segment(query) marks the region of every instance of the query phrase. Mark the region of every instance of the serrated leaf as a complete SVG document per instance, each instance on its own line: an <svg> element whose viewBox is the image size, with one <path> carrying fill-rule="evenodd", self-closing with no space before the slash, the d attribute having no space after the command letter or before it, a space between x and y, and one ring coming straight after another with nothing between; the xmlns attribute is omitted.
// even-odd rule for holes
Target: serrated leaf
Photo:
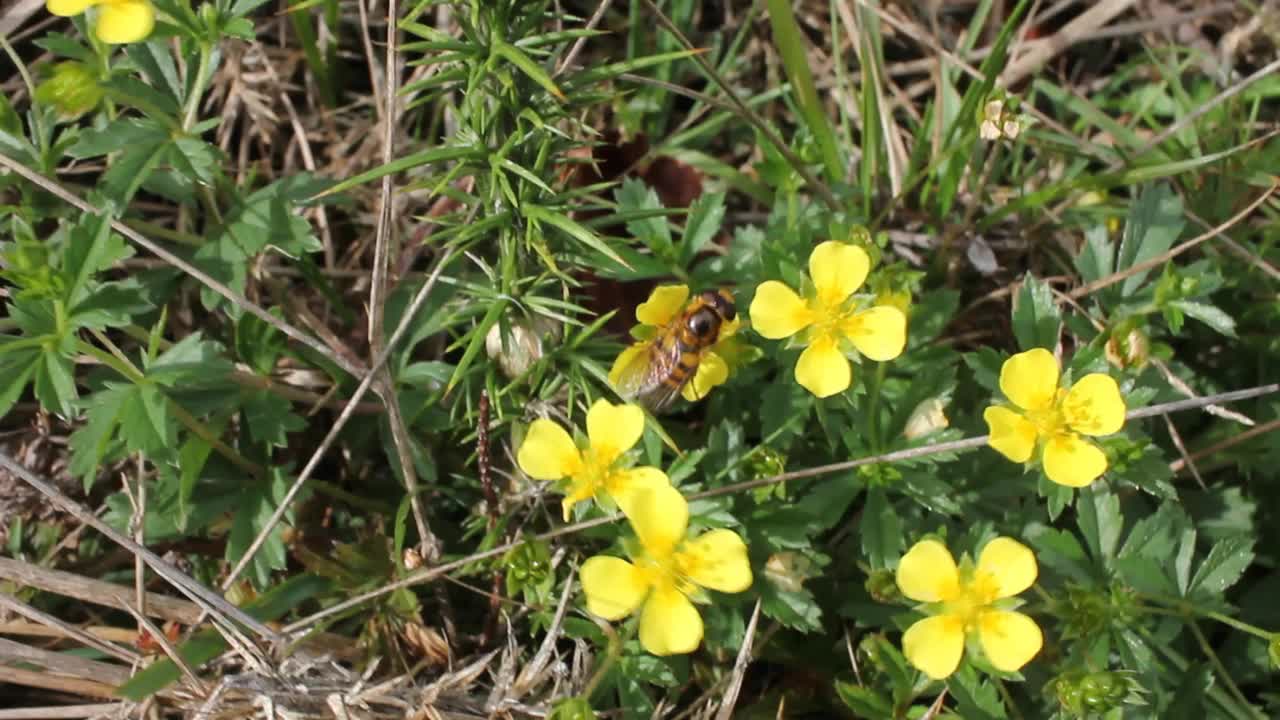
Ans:
<svg viewBox="0 0 1280 720"><path fill-rule="evenodd" d="M884 568L893 566L900 555L903 543L903 534L902 523L882 487L873 487L868 490L865 504L861 516L860 531L863 552L873 568Z"/></svg>
<svg viewBox="0 0 1280 720"><path fill-rule="evenodd" d="M1185 314L1206 324L1219 333L1229 337L1235 337L1235 319L1214 305L1186 300L1172 300L1168 305Z"/></svg>
<svg viewBox="0 0 1280 720"><path fill-rule="evenodd" d="M1208 554L1197 569L1189 587L1190 594L1199 591L1219 596L1228 588L1237 583L1255 557L1252 539L1243 536L1219 541L1213 545Z"/></svg>
<svg viewBox="0 0 1280 720"><path fill-rule="evenodd" d="M869 720L889 720L894 717L893 712L893 705L889 698L875 690L844 682L836 681L835 688L840 699L857 717Z"/></svg>
<svg viewBox="0 0 1280 720"><path fill-rule="evenodd" d="M1061 326L1061 315L1048 284L1028 273L1015 298L1012 316L1013 329L1020 348L1025 351L1035 348L1044 348L1052 350L1057 344Z"/></svg>
<svg viewBox="0 0 1280 720"><path fill-rule="evenodd" d="M1123 233L1116 269L1121 271L1160 255L1168 250L1181 232L1185 222L1182 216L1182 200L1166 183L1159 183L1145 190L1131 208ZM1122 286L1122 296L1129 297L1144 283L1150 271L1143 271L1126 279Z"/></svg>
<svg viewBox="0 0 1280 720"><path fill-rule="evenodd" d="M241 409L251 437L256 442L269 447L286 447L288 433L300 431L306 427L306 422L300 417L293 413L291 404L286 400L265 390L256 390L244 394Z"/></svg>
<svg viewBox="0 0 1280 720"><path fill-rule="evenodd" d="M1092 556L1104 567L1109 567L1115 556L1115 552L1123 525L1123 517L1121 513L1118 498L1112 493L1095 488L1081 491L1076 505L1080 529Z"/></svg>
<svg viewBox="0 0 1280 720"><path fill-rule="evenodd" d="M715 236L720 230L725 212L724 193L717 192L702 195L691 205L680 245L680 261L682 266L688 266L696 256Z"/></svg>
<svg viewBox="0 0 1280 720"><path fill-rule="evenodd" d="M666 216L653 216L626 221L627 231L656 253L669 254L674 246ZM621 214L634 211L661 211L663 207L657 193L638 179L628 177L615 191L614 196Z"/></svg>
<svg viewBox="0 0 1280 720"><path fill-rule="evenodd" d="M278 504L277 498L283 496L288 486L287 477L281 467L273 467L269 469L270 476L244 484L227 539L225 560L232 565L239 562L255 538L266 525ZM283 523L276 523L248 565L248 576L259 589L270 587L273 572L284 568L287 560Z"/></svg>

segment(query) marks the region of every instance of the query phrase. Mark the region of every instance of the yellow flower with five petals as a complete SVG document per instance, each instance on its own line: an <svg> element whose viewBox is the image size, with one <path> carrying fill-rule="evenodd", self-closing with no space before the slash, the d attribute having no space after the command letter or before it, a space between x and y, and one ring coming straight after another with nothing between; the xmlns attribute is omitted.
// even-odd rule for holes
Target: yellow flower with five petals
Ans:
<svg viewBox="0 0 1280 720"><path fill-rule="evenodd" d="M604 504L613 503L625 510L628 501L637 491L661 487L670 487L670 481L662 470L652 467L623 467L626 453L640 440L644 429L644 413L637 405L613 405L602 398L593 404L587 414L588 448L580 449L566 430L549 419L538 419L532 423L517 453L517 463L524 472L535 479L552 481L567 480L564 499L562 503L564 520L569 520L573 506L579 502L593 498Z"/></svg>
<svg viewBox="0 0 1280 720"><path fill-rule="evenodd" d="M916 543L902 558L896 573L897 586L906 597L925 604L924 609L931 616L911 624L902 637L903 653L912 664L934 680L944 679L957 670L968 638L973 637L992 666L1003 672L1016 672L1038 653L1043 644L1043 633L1032 618L1011 609L1019 602L1011 598L1032 586L1039 572L1032 550L1010 538L999 536L985 545L975 568L966 556L958 568L949 550L938 540L927 539Z"/></svg>
<svg viewBox="0 0 1280 720"><path fill-rule="evenodd" d="M872 360L885 361L895 358L903 351L906 339L906 316L899 308L887 305L866 306L872 300L854 294L864 285L870 269L870 259L865 250L857 246L828 240L816 246L809 257L809 273L813 286L811 297L802 298L788 286L778 281L767 281L758 287L749 311L753 328L768 339L781 339L806 332L802 343L806 346L795 367L795 377L798 383L821 399L842 392L850 386L852 378L849 356L852 350Z"/></svg>
<svg viewBox="0 0 1280 720"><path fill-rule="evenodd" d="M693 652L703 638L703 622L693 602L707 602L703 588L729 593L745 592L753 581L745 543L737 533L727 529L715 529L687 539L688 504L679 491L669 485L637 493L633 502L623 508L638 538L638 548L631 554L632 562L609 556L592 556L581 567L581 580L590 613L611 621L620 620L640 608L639 639L644 650L660 656Z"/></svg>
<svg viewBox="0 0 1280 720"><path fill-rule="evenodd" d="M1013 462L1028 462L1041 447L1045 473L1052 482L1071 487L1085 487L1105 472L1108 460L1102 450L1081 436L1102 436L1118 432L1123 426L1126 408L1115 380L1103 373L1088 374L1067 390L1059 387L1059 365L1052 353L1040 347L1011 356L1002 366L999 382L1003 393L1013 406L999 405L987 407L983 416L990 430L989 445Z"/></svg>
<svg viewBox="0 0 1280 720"><path fill-rule="evenodd" d="M98 16L94 31L100 41L110 44L122 44L136 42L144 39L151 33L155 23L155 10L149 0L46 0L46 7L52 14L64 17L71 17L82 13L92 6L98 6Z"/></svg>

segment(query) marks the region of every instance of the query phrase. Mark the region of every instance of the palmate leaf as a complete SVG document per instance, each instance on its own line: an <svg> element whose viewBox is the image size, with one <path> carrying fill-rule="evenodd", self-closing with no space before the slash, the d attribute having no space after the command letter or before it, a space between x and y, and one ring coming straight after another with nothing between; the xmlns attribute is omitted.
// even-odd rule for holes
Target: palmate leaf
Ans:
<svg viewBox="0 0 1280 720"><path fill-rule="evenodd" d="M290 476L281 467L273 467L268 470L269 476L242 484L241 491L233 516L225 556L227 562L233 564L238 563L260 531L264 528L290 485ZM268 535L266 540L254 555L248 567L248 576L257 588L264 589L270 586L272 573L285 567L287 554L283 536L284 530L283 523L277 523ZM291 521L292 511L285 513L285 521Z"/></svg>

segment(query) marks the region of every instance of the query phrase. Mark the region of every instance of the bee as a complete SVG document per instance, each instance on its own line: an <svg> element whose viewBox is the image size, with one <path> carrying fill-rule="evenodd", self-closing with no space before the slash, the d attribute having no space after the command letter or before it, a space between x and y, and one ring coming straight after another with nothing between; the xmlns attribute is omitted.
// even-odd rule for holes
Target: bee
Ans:
<svg viewBox="0 0 1280 720"><path fill-rule="evenodd" d="M668 407L694 377L705 354L719 340L722 326L736 319L736 304L728 290L704 291L696 296L666 324L657 328L651 338L629 350L634 355L622 368L615 378L615 388L623 398L635 401L656 413Z"/></svg>

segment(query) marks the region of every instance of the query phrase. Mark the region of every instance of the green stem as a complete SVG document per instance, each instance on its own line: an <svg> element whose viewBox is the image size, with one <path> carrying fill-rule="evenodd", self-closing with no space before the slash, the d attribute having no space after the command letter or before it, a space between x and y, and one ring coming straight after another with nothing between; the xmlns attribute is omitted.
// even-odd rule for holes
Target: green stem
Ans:
<svg viewBox="0 0 1280 720"><path fill-rule="evenodd" d="M598 624L609 638L608 646L605 657L582 691L581 697L589 702L592 695L620 654L622 645L622 640L614 628L607 623L602 622Z"/></svg>
<svg viewBox="0 0 1280 720"><path fill-rule="evenodd" d="M1275 638L1275 633L1226 615L1216 611L1203 609L1195 605L1182 600L1155 595L1145 594L1139 594L1140 598L1165 605L1167 607L1153 607L1148 605L1140 606L1142 610L1149 613L1177 617L1199 617L1224 624L1268 642Z"/></svg>
<svg viewBox="0 0 1280 720"><path fill-rule="evenodd" d="M879 421L879 403L880 391L886 375L886 363L876 362L876 371L872 374L867 387L868 397L866 417L866 422L871 452L880 453L882 444L881 433L881 425Z"/></svg>
<svg viewBox="0 0 1280 720"><path fill-rule="evenodd" d="M1206 655L1228 691L1240 705L1252 714L1254 709L1232 678L1230 673L1222 663L1220 659L1213 649L1193 618L1187 616L1186 621L1202 651ZM1265 719L1265 715L1258 713L1258 717Z"/></svg>
<svg viewBox="0 0 1280 720"><path fill-rule="evenodd" d="M199 51L199 59L194 80L185 106L182 126L183 132L188 132L195 123L200 101L204 91L204 86L208 73L212 47L206 42L201 41Z"/></svg>

